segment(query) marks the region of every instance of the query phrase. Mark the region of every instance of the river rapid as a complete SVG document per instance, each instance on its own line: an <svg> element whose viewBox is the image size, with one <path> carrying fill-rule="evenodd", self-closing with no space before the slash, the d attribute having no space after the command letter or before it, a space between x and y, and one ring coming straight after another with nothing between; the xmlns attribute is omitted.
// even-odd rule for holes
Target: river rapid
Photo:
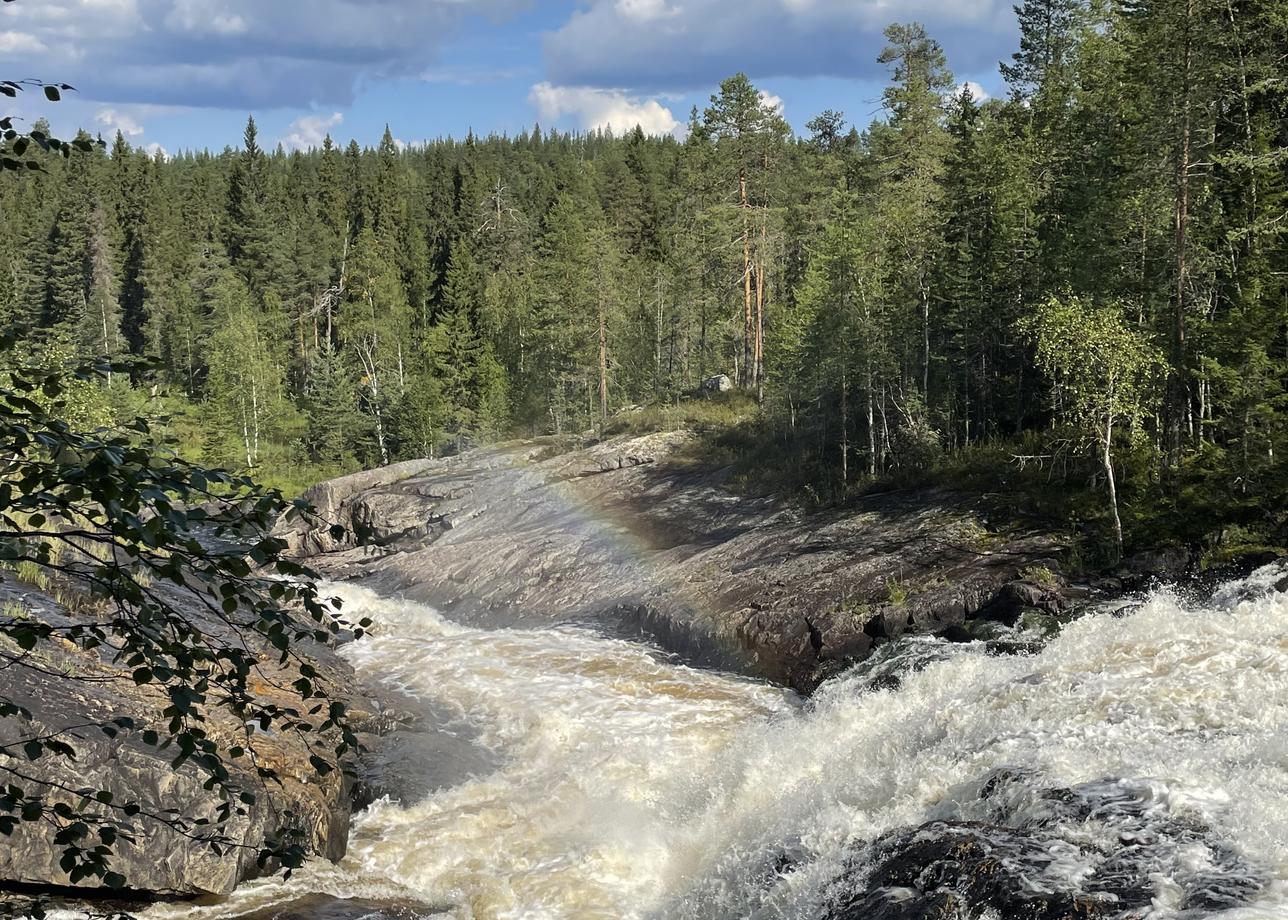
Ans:
<svg viewBox="0 0 1288 920"><path fill-rule="evenodd" d="M515 918L822 919L841 916L875 860L870 844L885 834L942 820L1044 828L1042 855L1025 877L1033 890L1088 891L1119 849L1133 852L1132 871L1148 891L1131 917L1288 918L1288 594L1273 588L1286 573L1270 567L1191 602L1164 588L1126 608L1080 618L1034 655L996 656L984 645L912 640L827 683L809 701L764 683L684 666L645 646L567 625L535 630L481 630L453 624L429 608L348 585L332 585L351 615L375 619L376 634L344 650L364 680L394 688L424 707L441 729L481 749L474 772L411 803L378 802L356 818L348 856L337 866L314 862L288 882L261 879L214 908L156 907L155 918L261 915L310 895L428 904L432 913L464 920ZM1051 809L1056 801L1092 802L1087 808ZM986 796L1006 776L1005 795Z"/></svg>

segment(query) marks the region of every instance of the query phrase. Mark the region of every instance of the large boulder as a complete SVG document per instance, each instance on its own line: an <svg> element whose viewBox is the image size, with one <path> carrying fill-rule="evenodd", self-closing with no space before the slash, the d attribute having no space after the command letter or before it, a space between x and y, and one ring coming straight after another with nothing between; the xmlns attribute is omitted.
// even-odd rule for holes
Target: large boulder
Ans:
<svg viewBox="0 0 1288 920"><path fill-rule="evenodd" d="M702 381L699 388L699 392L703 397L708 397L724 393L731 392L735 387L733 380L727 375L722 374L710 377Z"/></svg>
<svg viewBox="0 0 1288 920"><path fill-rule="evenodd" d="M348 536L338 539L330 533L330 525L345 520L351 514L353 501L382 488L410 478L435 466L433 460L411 460L351 474L321 483L307 490L302 497L312 506L314 514L306 516L291 511L279 521L274 529L274 535L286 541L290 552L305 557L333 551L353 543L364 531L352 526L347 527ZM386 538L395 533L396 523L391 523L374 511L367 515L368 532Z"/></svg>
<svg viewBox="0 0 1288 920"><path fill-rule="evenodd" d="M847 872L836 880L829 920L976 920L981 917L1024 918L1028 920L1135 920L1149 914L1163 888L1185 916L1207 916L1254 902L1265 887L1265 878L1212 829L1157 802L1151 784L1107 779L1069 788L1044 788L1034 776L999 770L981 785L978 801L964 807L976 817L957 816L891 832L856 851Z"/></svg>

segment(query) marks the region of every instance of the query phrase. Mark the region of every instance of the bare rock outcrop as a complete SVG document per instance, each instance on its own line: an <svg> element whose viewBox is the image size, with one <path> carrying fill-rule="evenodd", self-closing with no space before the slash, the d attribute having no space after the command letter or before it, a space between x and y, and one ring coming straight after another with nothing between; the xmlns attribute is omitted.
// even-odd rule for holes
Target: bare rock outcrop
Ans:
<svg viewBox="0 0 1288 920"><path fill-rule="evenodd" d="M733 667L807 690L845 664L866 657L875 645L909 632L944 634L977 616L1014 620L1030 605L1056 612L1062 603L1052 569L1062 547L1047 533L993 528L977 497L931 492L870 496L841 511L813 514L782 500L737 495L723 487L728 472L697 467L683 460L693 435L675 432L613 439L585 449L556 453L545 443L525 442L385 470L375 486L353 477L324 485L309 496L345 528L345 538L336 542L302 520L284 524L282 531L323 572L431 603L466 623L508 624L591 618L642 633L698 662Z"/></svg>
<svg viewBox="0 0 1288 920"><path fill-rule="evenodd" d="M175 768L176 750L148 743L144 729L165 726L166 696L156 685L136 686L125 663L114 661L109 648L89 653L67 642L53 641L19 658L13 647L2 648L7 666L0 669L0 697L28 710L32 719L0 719L0 765L5 768L5 781L52 804L61 802L87 813L127 822L134 840L117 840L109 868L124 876L130 892L160 898L230 893L238 882L260 874L259 850L266 838L289 827L303 831L306 851L335 861L344 855L357 790L350 776L340 769L321 775L309 764L310 751L303 738L284 731L257 732L248 746L244 727L228 713L210 711L205 728L225 749L241 744L252 750L255 758L225 759L233 784L251 798L227 824L200 826L199 819L216 819L222 794L207 787L208 774L190 762ZM44 822L19 822L0 847L0 891L57 892L69 889L69 878L60 863L65 848L52 842L56 829ZM348 708L352 725L371 736L380 732L379 704L357 691L351 667L324 645L300 644L295 651L315 668L319 680ZM94 612L69 610L36 588L7 581L0 586L0 601L9 616L21 615L62 626ZM265 642L251 690L263 704L307 709L290 684L293 675L278 668L275 655ZM75 757L44 754L31 759L23 754L25 739L55 735L69 745ZM208 636L220 636L220 625L193 604L189 614ZM97 727L125 717L136 726L109 736ZM226 843L216 851L197 838L216 828ZM77 793L85 789L112 794L107 804L94 804ZM179 830L160 819L170 815L180 816L188 826ZM74 886L85 891L102 883L92 877ZM261 779L256 766L274 771L277 780Z"/></svg>

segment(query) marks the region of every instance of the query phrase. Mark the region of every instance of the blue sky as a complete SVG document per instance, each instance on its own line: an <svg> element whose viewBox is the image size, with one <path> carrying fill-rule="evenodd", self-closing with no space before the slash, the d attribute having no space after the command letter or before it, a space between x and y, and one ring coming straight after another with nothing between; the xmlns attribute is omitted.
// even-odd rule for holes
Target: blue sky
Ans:
<svg viewBox="0 0 1288 920"><path fill-rule="evenodd" d="M387 122L398 140L412 143L441 136L516 132L535 122L571 129L610 126L619 132L638 123L651 133L682 132L692 105L703 106L721 78L741 69L781 105L796 129L824 108L840 109L854 122L864 126L877 114L884 70L876 63L888 22L918 19L944 44L957 77L995 95L1001 91L996 65L1017 43L1011 0L18 0L0 5L0 60L4 78L39 78L74 83L80 92L55 106L29 95L8 109L28 119L44 115L62 132L82 125L109 138L119 129L137 146L159 145L168 151L237 145L247 113L255 113L264 143L309 147L328 131L342 142L375 143Z"/></svg>

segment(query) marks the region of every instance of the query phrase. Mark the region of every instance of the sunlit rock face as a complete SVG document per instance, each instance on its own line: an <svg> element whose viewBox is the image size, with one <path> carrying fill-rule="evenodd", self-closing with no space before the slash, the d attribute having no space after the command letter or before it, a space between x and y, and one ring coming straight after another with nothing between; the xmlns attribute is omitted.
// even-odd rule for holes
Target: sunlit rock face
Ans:
<svg viewBox="0 0 1288 920"><path fill-rule="evenodd" d="M772 497L739 496L722 487L728 471L713 471L694 461L695 439L690 433L665 433L613 439L584 450L553 454L548 445L525 443L336 480L313 494L326 519L342 523L348 534L339 541L305 521L282 526L283 534L327 573L438 606L454 619L473 624L542 623L590 618L650 637L693 662L732 668L808 690L883 643L908 634L956 634L973 618L1014 622L1030 608L1058 614L1068 609L1067 586L1051 571L1060 546L1049 534L993 526L978 499L945 493L903 493L867 498L841 512L812 515ZM1041 581L1022 581L1024 573L1042 573Z"/></svg>

